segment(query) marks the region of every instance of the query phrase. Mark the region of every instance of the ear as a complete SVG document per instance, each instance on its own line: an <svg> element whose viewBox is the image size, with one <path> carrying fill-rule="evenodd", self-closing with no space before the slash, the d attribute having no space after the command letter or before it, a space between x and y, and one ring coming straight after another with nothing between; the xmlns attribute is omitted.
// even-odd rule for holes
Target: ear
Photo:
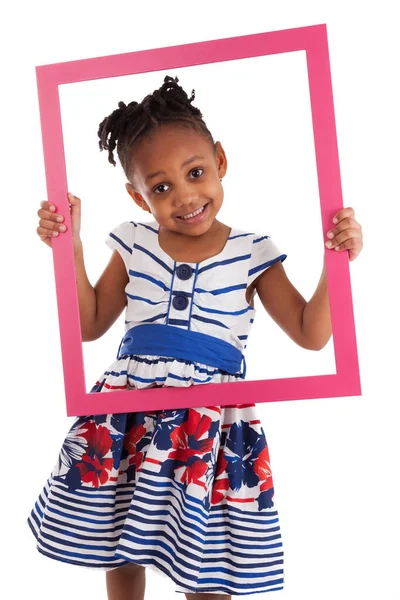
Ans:
<svg viewBox="0 0 400 600"><path fill-rule="evenodd" d="M216 161L218 173L219 178L222 179L226 174L228 165L227 164L227 160L226 155L221 143L219 141L215 143L215 151Z"/></svg>
<svg viewBox="0 0 400 600"><path fill-rule="evenodd" d="M151 213L151 211L148 205L141 195L134 189L131 183L126 183L125 187L128 193L137 205L145 211Z"/></svg>

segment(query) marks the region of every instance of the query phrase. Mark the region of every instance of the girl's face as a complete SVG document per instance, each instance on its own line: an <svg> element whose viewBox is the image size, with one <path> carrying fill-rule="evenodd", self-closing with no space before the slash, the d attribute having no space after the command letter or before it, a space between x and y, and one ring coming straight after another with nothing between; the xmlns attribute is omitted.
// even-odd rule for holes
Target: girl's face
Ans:
<svg viewBox="0 0 400 600"><path fill-rule="evenodd" d="M214 147L209 139L189 127L176 126L162 126L144 138L132 152L132 181L126 185L128 192L139 206L152 214L160 226L177 233L193 236L201 235L207 232L213 223L221 207L223 200L223 190L220 180L226 173L227 163L224 151L219 141Z"/></svg>

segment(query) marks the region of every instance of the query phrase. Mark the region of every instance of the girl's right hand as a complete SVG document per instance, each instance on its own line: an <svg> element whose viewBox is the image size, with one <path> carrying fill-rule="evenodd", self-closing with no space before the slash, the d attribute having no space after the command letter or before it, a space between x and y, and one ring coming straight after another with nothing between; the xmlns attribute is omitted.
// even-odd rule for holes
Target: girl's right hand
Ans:
<svg viewBox="0 0 400 600"><path fill-rule="evenodd" d="M37 233L42 241L51 247L53 238L57 237L67 229L64 223L64 217L57 213L56 207L47 201L43 201L37 214L40 218ZM81 203L80 199L69 193L68 196L70 211L73 243L74 249L78 248L81 244L80 236L81 218Z"/></svg>

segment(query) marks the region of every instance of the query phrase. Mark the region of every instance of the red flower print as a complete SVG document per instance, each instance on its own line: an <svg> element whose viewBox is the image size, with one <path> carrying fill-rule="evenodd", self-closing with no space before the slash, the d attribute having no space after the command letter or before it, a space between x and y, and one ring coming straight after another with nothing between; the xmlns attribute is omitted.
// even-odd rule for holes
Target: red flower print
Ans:
<svg viewBox="0 0 400 600"><path fill-rule="evenodd" d="M259 454L254 464L254 470L257 475L262 483L260 487L260 491L265 491L273 488L272 473L271 474L269 451L267 445Z"/></svg>
<svg viewBox="0 0 400 600"><path fill-rule="evenodd" d="M82 462L77 463L81 476L81 480L86 483L91 483L95 489L107 482L113 466L113 459L111 458L99 460L97 456L92 458L86 454L82 458Z"/></svg>
<svg viewBox="0 0 400 600"><path fill-rule="evenodd" d="M216 469L215 474L215 479L212 491L211 504L217 504L225 498L227 490L229 489L229 479L226 472L227 461L225 460L223 449L221 448L218 454Z"/></svg>
<svg viewBox="0 0 400 600"><path fill-rule="evenodd" d="M208 434L212 422L211 418L205 415L201 415L196 410L190 410L188 419L172 431L170 436L173 450L169 453L168 457L174 459L185 462L190 458L200 454L204 454L211 451L213 444L213 438L200 439L206 434Z"/></svg>
<svg viewBox="0 0 400 600"><path fill-rule="evenodd" d="M229 488L229 479L225 478L219 480L215 482L212 490L211 503L214 505L220 503L224 499Z"/></svg>
<svg viewBox="0 0 400 600"><path fill-rule="evenodd" d="M113 465L113 458L104 458L111 448L112 442L108 428L104 426L97 426L94 421L89 421L86 426L87 430L80 435L87 440L86 452L82 457L80 462L76 465L79 469L82 481L86 483L90 483L96 488L104 484L108 481Z"/></svg>
<svg viewBox="0 0 400 600"><path fill-rule="evenodd" d="M137 452L136 454L130 457L129 461L129 465L135 465L136 471L139 471L141 466L142 466L144 455L144 453L142 452Z"/></svg>
<svg viewBox="0 0 400 600"><path fill-rule="evenodd" d="M185 467L180 478L181 482L186 484L193 483L200 486L205 487L205 483L199 480L205 475L208 468L207 462L202 460L201 456L211 451L213 444L213 437L209 437L212 420L208 415L202 415L193 409L189 411L187 420L183 422L171 432L170 437L172 444L172 450L168 453L168 458L176 461L175 470ZM206 435L206 439L201 439Z"/></svg>
<svg viewBox="0 0 400 600"><path fill-rule="evenodd" d="M225 458L223 449L221 447L219 450L215 474L215 479L216 479L222 474L226 472L227 462Z"/></svg>
<svg viewBox="0 0 400 600"><path fill-rule="evenodd" d="M110 450L112 445L112 440L108 428L102 425L97 426L94 421L89 421L86 426L87 431L81 433L81 437L84 437L87 441L88 444L87 453L90 453L91 450L97 454L103 456Z"/></svg>
<svg viewBox="0 0 400 600"><path fill-rule="evenodd" d="M208 466L206 462L201 460L202 459L197 459L186 467L180 479L181 482L188 484L193 483L205 487L204 483L200 481L200 478L203 477L207 470Z"/></svg>
<svg viewBox="0 0 400 600"><path fill-rule="evenodd" d="M127 471L128 481L135 477L135 474L139 472L143 462L144 456L144 452L138 451L136 447L146 434L146 427L141 423L132 426L124 436L123 445L128 454L129 458L128 464L129 464Z"/></svg>
<svg viewBox="0 0 400 600"><path fill-rule="evenodd" d="M139 441L143 438L146 433L146 429L142 423L138 425L134 425L124 437L124 441L123 443L125 448L131 456L136 453L136 446Z"/></svg>

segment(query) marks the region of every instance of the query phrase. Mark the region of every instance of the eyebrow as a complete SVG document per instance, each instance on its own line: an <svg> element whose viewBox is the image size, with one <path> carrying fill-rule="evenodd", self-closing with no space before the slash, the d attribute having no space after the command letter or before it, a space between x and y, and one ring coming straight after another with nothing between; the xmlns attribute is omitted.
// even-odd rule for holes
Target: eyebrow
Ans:
<svg viewBox="0 0 400 600"><path fill-rule="evenodd" d="M181 168L187 166L194 161L204 159L204 157L199 155L194 155L183 163L182 162ZM166 171L159 170L159 171L151 173L146 177L145 181L146 183L151 179L155 178L157 176L162 175L166 175Z"/></svg>

